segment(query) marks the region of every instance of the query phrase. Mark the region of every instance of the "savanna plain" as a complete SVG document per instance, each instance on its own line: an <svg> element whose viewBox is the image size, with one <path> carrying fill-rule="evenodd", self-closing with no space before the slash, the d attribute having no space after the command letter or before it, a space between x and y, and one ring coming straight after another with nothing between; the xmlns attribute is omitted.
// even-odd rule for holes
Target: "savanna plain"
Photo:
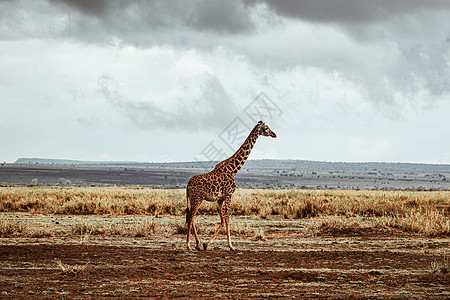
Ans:
<svg viewBox="0 0 450 300"><path fill-rule="evenodd" d="M232 238L236 251L229 251L224 232L219 235L213 245L205 251L186 250L185 240L186 236L185 216L186 202L185 189L147 187L10 185L0 187L0 298L10 299L37 298L132 298L136 297L159 298L206 298L245 299L250 298L301 299L305 298L446 299L450 298L450 191L329 190L317 189L261 189L239 188L233 196L231 223ZM202 242L207 241L219 224L216 204L204 201L196 221Z"/></svg>

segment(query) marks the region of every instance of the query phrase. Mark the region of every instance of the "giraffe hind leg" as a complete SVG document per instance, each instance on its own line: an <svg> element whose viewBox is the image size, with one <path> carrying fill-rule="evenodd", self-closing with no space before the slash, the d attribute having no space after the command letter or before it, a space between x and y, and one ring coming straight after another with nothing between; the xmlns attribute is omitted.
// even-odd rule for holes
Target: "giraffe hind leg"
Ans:
<svg viewBox="0 0 450 300"><path fill-rule="evenodd" d="M187 235L186 248L189 250L191 250L190 243L190 233L192 225L192 223L189 219L189 217L186 219L188 219L187 228Z"/></svg>
<svg viewBox="0 0 450 300"><path fill-rule="evenodd" d="M192 224L194 234L196 241L196 245L195 249L197 250L201 250L200 245L200 240L197 233L196 227L194 221Z"/></svg>
<svg viewBox="0 0 450 300"><path fill-rule="evenodd" d="M190 243L190 236L192 228L193 227L195 228L194 221L194 215L192 210L187 209L187 214L186 218L187 226L187 237L186 246L188 250L191 250ZM194 228L194 231L195 233L195 229Z"/></svg>
<svg viewBox="0 0 450 300"><path fill-rule="evenodd" d="M192 216L192 220L188 223L187 234L187 239L186 246L188 250L191 250L190 243L190 234L191 230L193 230L195 239L196 241L196 245L195 249L200 250L201 250L199 244L200 246L200 241L193 218Z"/></svg>
<svg viewBox="0 0 450 300"><path fill-rule="evenodd" d="M200 242L194 222L194 218L202 201L197 199L192 199L191 205L190 209L187 209L187 215L186 219L187 223L187 237L186 246L188 250L191 250L190 243L190 236L191 230L193 230L196 241L196 249L200 251Z"/></svg>

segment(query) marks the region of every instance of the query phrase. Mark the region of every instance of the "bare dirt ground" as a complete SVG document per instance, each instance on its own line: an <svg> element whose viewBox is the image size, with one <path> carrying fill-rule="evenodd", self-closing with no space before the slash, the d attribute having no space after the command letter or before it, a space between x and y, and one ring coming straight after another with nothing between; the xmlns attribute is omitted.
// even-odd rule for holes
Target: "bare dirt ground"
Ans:
<svg viewBox="0 0 450 300"><path fill-rule="evenodd" d="M141 220L144 216L51 216L10 213L3 217L27 222L28 226L56 226L60 231L51 229L54 234L49 237L36 237L16 236L0 238L0 299L44 298L75 299L116 297L125 298L145 297L150 298L220 298L231 299L264 298L287 299L319 298L430 299L448 299L450 295L450 275L432 271L432 262L448 259L450 252L450 242L448 238L432 238L393 231L359 229L315 236L305 230L306 220L263 219L234 217L232 221L234 226L245 223L264 231L264 240L256 240L254 234L232 236L237 251L229 251L223 234L219 235L217 241L206 251L185 251L185 235L163 232L143 237L135 237L104 235L78 235L69 232L68 228L75 222L133 222ZM163 226L171 222L182 221L182 217L167 217L154 220ZM218 216L201 216L198 222L212 224L217 222ZM203 240L211 234L202 234Z"/></svg>

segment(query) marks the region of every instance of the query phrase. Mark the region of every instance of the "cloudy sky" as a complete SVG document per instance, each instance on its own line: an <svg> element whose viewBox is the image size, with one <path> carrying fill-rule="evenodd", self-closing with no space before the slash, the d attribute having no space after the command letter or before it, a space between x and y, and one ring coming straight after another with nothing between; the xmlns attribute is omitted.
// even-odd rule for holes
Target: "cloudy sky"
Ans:
<svg viewBox="0 0 450 300"><path fill-rule="evenodd" d="M333 161L370 161L450 163L450 0L353 0L280 0L275 1L240 0L218 1L182 0L150 1L97 0L0 0L0 161L12 162L21 157L29 157L126 161L190 161L219 155L229 155L258 119L263 119L279 137L275 139L260 137L250 158L303 159Z"/></svg>

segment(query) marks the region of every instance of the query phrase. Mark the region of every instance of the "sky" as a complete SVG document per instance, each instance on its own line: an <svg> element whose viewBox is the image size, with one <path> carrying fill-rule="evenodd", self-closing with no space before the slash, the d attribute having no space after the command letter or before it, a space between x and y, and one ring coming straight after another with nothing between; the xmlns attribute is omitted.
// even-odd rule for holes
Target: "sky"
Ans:
<svg viewBox="0 0 450 300"><path fill-rule="evenodd" d="M29 157L109 161L142 161L147 162L213 160L227 157L237 149L258 120L262 120L278 135L275 139L260 136L249 159L299 159L324 161L450 163L450 0L314 0L234 0L224 1L178 0L151 1L97 0L0 0L0 161L13 162L20 157Z"/></svg>

